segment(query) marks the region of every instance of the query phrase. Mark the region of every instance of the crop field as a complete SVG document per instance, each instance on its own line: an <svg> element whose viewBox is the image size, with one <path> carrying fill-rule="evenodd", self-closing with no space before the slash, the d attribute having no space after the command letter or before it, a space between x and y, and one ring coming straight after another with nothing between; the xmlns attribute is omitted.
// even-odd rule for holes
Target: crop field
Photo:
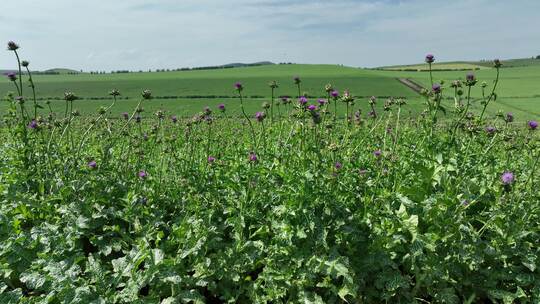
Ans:
<svg viewBox="0 0 540 304"><path fill-rule="evenodd" d="M0 303L540 303L540 198L539 67L501 68L497 61L472 75L462 71L435 71L421 72L368 70L326 65L282 65L202 71L89 75L36 75L31 82L28 75L12 72L0 85L6 96L0 109L0 262ZM399 82L398 78L410 79L426 88L418 93ZM11 55L24 51L11 41L8 45ZM28 64L15 61L22 70Z"/></svg>

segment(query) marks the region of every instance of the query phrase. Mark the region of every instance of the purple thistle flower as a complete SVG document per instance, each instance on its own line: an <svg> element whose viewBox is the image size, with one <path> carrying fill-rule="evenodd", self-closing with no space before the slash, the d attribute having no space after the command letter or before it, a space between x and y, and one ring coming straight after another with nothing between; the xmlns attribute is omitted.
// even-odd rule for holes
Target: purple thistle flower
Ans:
<svg viewBox="0 0 540 304"><path fill-rule="evenodd" d="M298 101L300 105L305 105L308 101L306 97L305 96L301 96Z"/></svg>
<svg viewBox="0 0 540 304"><path fill-rule="evenodd" d="M538 126L538 122L533 120L529 121L528 122L528 128L531 130L536 130Z"/></svg>
<svg viewBox="0 0 540 304"><path fill-rule="evenodd" d="M327 101L324 99L319 99L318 102L320 106L324 106L322 105L326 104Z"/></svg>
<svg viewBox="0 0 540 304"><path fill-rule="evenodd" d="M5 74L10 81L16 81L17 79L17 74L14 72L9 72Z"/></svg>
<svg viewBox="0 0 540 304"><path fill-rule="evenodd" d="M125 112L123 112L122 115L125 120L128 120L129 118L129 113Z"/></svg>
<svg viewBox="0 0 540 304"><path fill-rule="evenodd" d="M377 116L376 112L373 110L369 112L368 115L368 116L372 118L376 118Z"/></svg>
<svg viewBox="0 0 540 304"><path fill-rule="evenodd" d="M28 128L32 129L36 129L38 128L38 124L36 120L33 119L28 125Z"/></svg>
<svg viewBox="0 0 540 304"><path fill-rule="evenodd" d="M433 92L438 94L439 93L441 92L441 85L437 83L436 83L434 84L433 84L432 88Z"/></svg>
<svg viewBox="0 0 540 304"><path fill-rule="evenodd" d="M176 115L172 115L174 116L171 116L171 121L176 124L178 121L178 119Z"/></svg>
<svg viewBox="0 0 540 304"><path fill-rule="evenodd" d="M492 126L489 126L485 128L485 131L489 134L487 135L491 135L495 134L496 130L496 128Z"/></svg>
<svg viewBox="0 0 540 304"><path fill-rule="evenodd" d="M142 179L146 178L147 177L147 173L143 170L142 170L138 172L138 177Z"/></svg>
<svg viewBox="0 0 540 304"><path fill-rule="evenodd" d="M338 162L337 161L334 165L334 167L337 171L338 170L342 168L342 163Z"/></svg>
<svg viewBox="0 0 540 304"><path fill-rule="evenodd" d="M257 162L258 159L256 154L254 152L250 152L249 157L249 161L252 162Z"/></svg>
<svg viewBox="0 0 540 304"><path fill-rule="evenodd" d="M425 62L429 64L433 63L435 60L435 58L433 54L427 54L425 57Z"/></svg>
<svg viewBox="0 0 540 304"><path fill-rule="evenodd" d="M464 207L467 207L470 203L468 200L464 200L461 202Z"/></svg>
<svg viewBox="0 0 540 304"><path fill-rule="evenodd" d="M136 123L140 123L141 121L141 116L139 115L138 114L135 118Z"/></svg>
<svg viewBox="0 0 540 304"><path fill-rule="evenodd" d="M506 186L512 184L514 181L514 176L512 172L506 171L508 172L504 172L501 176L501 182Z"/></svg>
<svg viewBox="0 0 540 304"><path fill-rule="evenodd" d="M264 120L266 116L265 112L256 112L255 117L257 121L262 122Z"/></svg>
<svg viewBox="0 0 540 304"><path fill-rule="evenodd" d="M337 90L333 90L331 93L331 95L334 99L335 98L339 97L339 92Z"/></svg>
<svg viewBox="0 0 540 304"><path fill-rule="evenodd" d="M222 103L218 105L218 109L223 112L225 111L225 105Z"/></svg>
<svg viewBox="0 0 540 304"><path fill-rule="evenodd" d="M207 158L208 163L210 164L214 163L216 159L214 157L210 156Z"/></svg>
<svg viewBox="0 0 540 304"><path fill-rule="evenodd" d="M473 73L469 73L468 75L467 73L466 80L469 81L474 81L475 79L475 75Z"/></svg>
<svg viewBox="0 0 540 304"><path fill-rule="evenodd" d="M310 105L306 108L310 111L314 111L317 110L317 107L314 105Z"/></svg>
<svg viewBox="0 0 540 304"><path fill-rule="evenodd" d="M293 79L295 84L299 84L301 81L299 77L297 76L296 75Z"/></svg>
<svg viewBox="0 0 540 304"><path fill-rule="evenodd" d="M97 165L97 163L93 160L89 162L88 162L87 166L91 169L95 169Z"/></svg>
<svg viewBox="0 0 540 304"><path fill-rule="evenodd" d="M506 116L505 121L508 122L512 122L514 121L514 117L512 112L511 114L510 112L506 114Z"/></svg>
<svg viewBox="0 0 540 304"><path fill-rule="evenodd" d="M378 158L379 157L382 155L382 151L380 150L375 150L373 153L374 156Z"/></svg>
<svg viewBox="0 0 540 304"><path fill-rule="evenodd" d="M236 90L241 91L243 90L243 86L240 82L236 82L234 86L236 89Z"/></svg>

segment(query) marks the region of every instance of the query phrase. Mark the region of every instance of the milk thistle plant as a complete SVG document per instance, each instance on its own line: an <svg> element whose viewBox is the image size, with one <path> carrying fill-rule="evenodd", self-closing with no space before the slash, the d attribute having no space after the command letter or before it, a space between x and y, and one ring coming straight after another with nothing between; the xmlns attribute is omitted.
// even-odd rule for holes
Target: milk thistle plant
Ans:
<svg viewBox="0 0 540 304"><path fill-rule="evenodd" d="M3 142L0 148L0 303L406 303L536 303L540 301L538 230L540 216L538 118L503 112L491 117L498 81L485 83L472 74L451 82L433 81L436 71L430 71L428 88L424 92L426 114L404 116L402 111L413 111L404 98L371 97L353 107L354 95L344 90L340 96L334 85L320 86L321 97L301 94L300 78L279 88L298 92L298 96L277 96L270 81L271 97L259 111L248 112L243 84L234 84L237 101L201 108L185 117L153 104L151 90L142 90L134 110L122 113L120 97L128 93L114 89L102 95L112 101L91 114L78 112L75 107L86 100L69 91L55 103L66 106L56 113L56 108L24 107L41 98L38 91L25 90L39 80L27 70L6 75L14 92L4 97L9 106L0 125ZM455 110L442 116L445 101L454 98ZM334 102L333 120L323 124L330 102ZM344 102L345 120L337 119L337 102ZM287 108L287 115L272 113L276 102ZM18 44L9 42L8 52L20 52ZM500 61L494 61L494 71L503 73ZM366 108L373 119L360 119ZM152 109L153 115L144 115L143 105ZM431 66L436 57L428 55L425 62ZM243 114L225 116L225 109ZM21 68L29 68L29 62L20 61Z"/></svg>

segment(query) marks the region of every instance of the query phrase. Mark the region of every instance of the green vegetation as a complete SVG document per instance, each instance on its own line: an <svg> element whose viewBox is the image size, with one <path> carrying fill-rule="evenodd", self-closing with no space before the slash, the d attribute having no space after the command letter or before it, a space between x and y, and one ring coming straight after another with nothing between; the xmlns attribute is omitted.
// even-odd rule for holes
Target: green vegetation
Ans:
<svg viewBox="0 0 540 304"><path fill-rule="evenodd" d="M187 72L172 79L163 74L104 75L97 86L95 75L76 75L81 92L109 91L110 100L80 100L70 91L49 107L38 109L27 79L9 75L17 92L6 97L0 131L3 140L0 149L0 303L418 303L540 303L540 181L540 138L537 121L517 122L509 112L495 117L491 109L502 103L497 97L500 79L491 78L486 86L474 76L453 84L437 85L419 95L394 80L397 74L431 86L431 82L411 75L430 75L373 71L327 66L301 66L305 76L291 81L295 66ZM144 79L155 76L150 82L162 90L172 90L165 83L186 81L201 94L217 92L226 87L232 97L224 109L196 107L182 119L165 110L197 99L170 100L153 98ZM331 97L323 101L303 96L256 107L251 105L262 100L243 97L256 92L268 98L268 78L281 81L279 89L293 96L308 89ZM325 83L357 85L358 92L404 92L414 99L357 98L342 89L340 95ZM52 92L69 82L52 75L48 83ZM128 99L121 99L113 83L123 83ZM78 106L90 112L90 105L96 106L91 117L79 115ZM490 78L498 68L477 73ZM527 107L528 98L520 98L518 108ZM445 72L434 77L451 77L459 75ZM11 41L8 48L16 53L18 46ZM208 105L218 99L201 99ZM108 119L111 113L122 119ZM182 106L173 111L188 111Z"/></svg>

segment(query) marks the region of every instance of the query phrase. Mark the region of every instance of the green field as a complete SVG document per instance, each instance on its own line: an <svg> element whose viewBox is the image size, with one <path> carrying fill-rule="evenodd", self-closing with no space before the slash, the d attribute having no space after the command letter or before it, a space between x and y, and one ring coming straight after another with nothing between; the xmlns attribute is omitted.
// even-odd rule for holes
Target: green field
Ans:
<svg viewBox="0 0 540 304"><path fill-rule="evenodd" d="M367 100L369 96L380 96L383 101L387 96L404 97L409 100L408 110L416 114L423 106L423 101L417 93L398 82L396 78L408 78L429 87L429 73L423 72L361 69L334 65L299 65L274 65L212 70L113 74L39 75L34 76L38 98L51 101L53 111L62 112L64 108L63 95L64 91L71 91L82 98L75 103L75 107L84 114L94 113L101 106L110 105L108 93L112 88L117 88L125 99L120 100L112 110L112 115L133 109L139 99L140 93L143 89L150 89L156 98L144 106L148 113L162 108L176 115L189 116L199 111L205 106L213 107L220 103L226 104L229 114L239 114L239 103L232 85L239 80L245 85L246 107L248 112L253 113L260 110L262 102L270 102L271 92L267 82L275 80L281 85L276 91L275 96L296 96L298 91L292 80L296 75L302 78L302 93L306 92L315 99L326 95L324 85L331 82L338 91L349 89L357 98L355 107L368 110ZM529 60L530 65L519 67L501 69L501 79L498 91L499 98L487 111L492 114L499 110L515 112L518 119L523 120L540 116L540 66ZM464 78L467 71L434 71L435 81L446 80L448 85L451 80ZM480 81L485 81L491 86L495 77L495 69L485 67L475 72ZM4 93L14 89L7 79L3 78L0 82L0 92ZM473 91L474 98L482 95L478 85ZM5 110L6 104L0 105L0 110ZM382 101L377 106L382 107Z"/></svg>

